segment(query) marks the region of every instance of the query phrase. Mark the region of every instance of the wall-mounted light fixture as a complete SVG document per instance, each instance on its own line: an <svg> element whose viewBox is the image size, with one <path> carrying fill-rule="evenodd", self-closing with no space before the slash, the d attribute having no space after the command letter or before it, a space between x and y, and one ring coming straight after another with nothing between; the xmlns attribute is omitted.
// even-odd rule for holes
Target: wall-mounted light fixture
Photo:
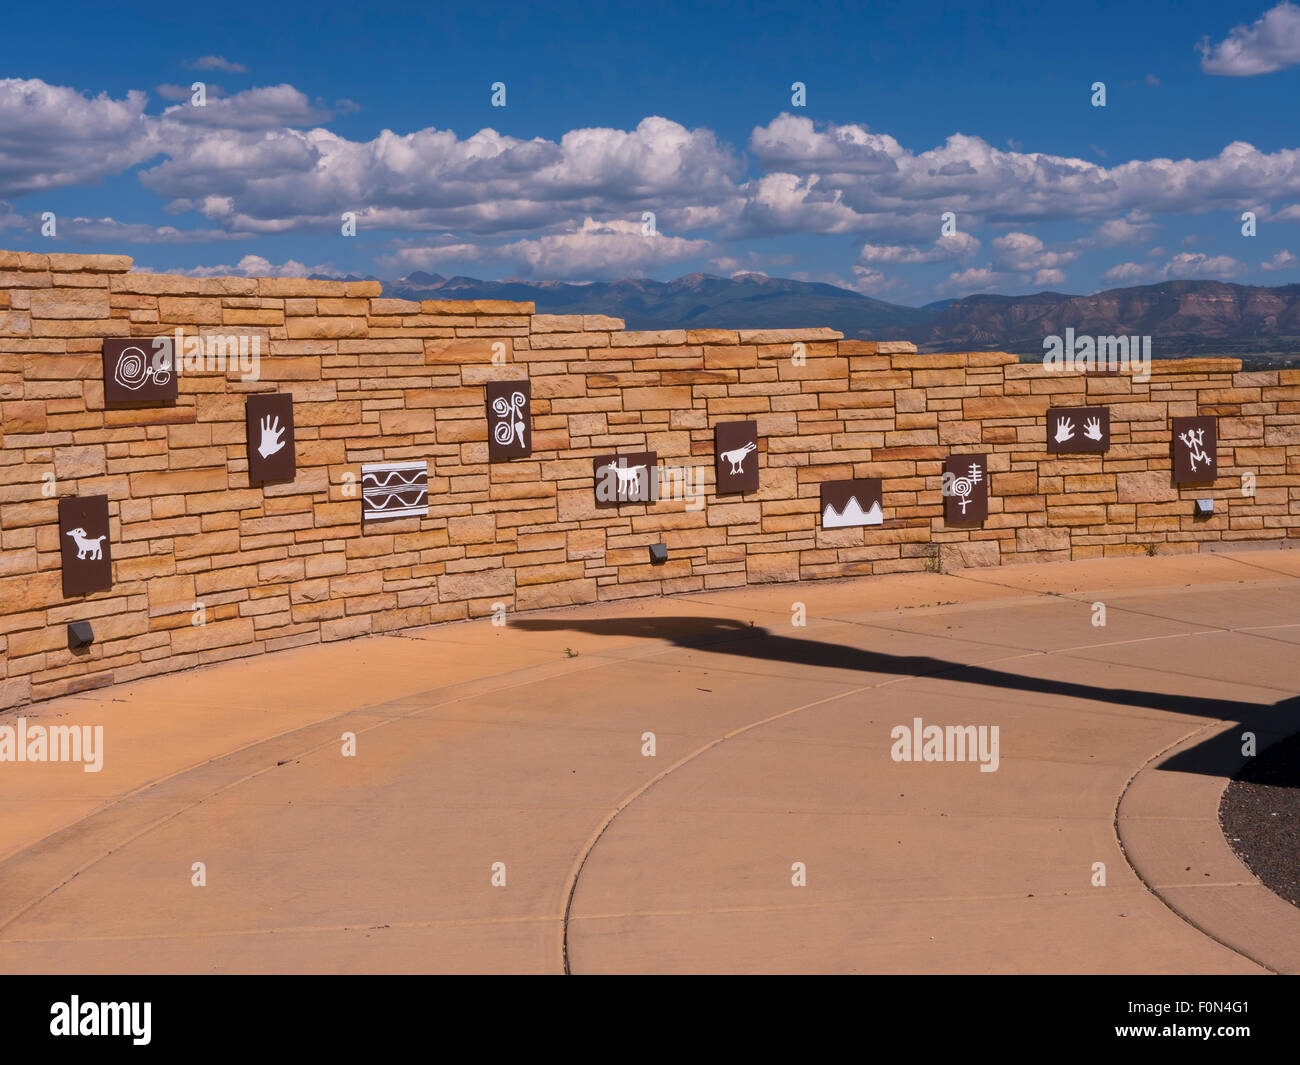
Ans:
<svg viewBox="0 0 1300 1065"><path fill-rule="evenodd" d="M95 640L92 624L88 621L71 622L67 627L68 645L70 651L90 646Z"/></svg>

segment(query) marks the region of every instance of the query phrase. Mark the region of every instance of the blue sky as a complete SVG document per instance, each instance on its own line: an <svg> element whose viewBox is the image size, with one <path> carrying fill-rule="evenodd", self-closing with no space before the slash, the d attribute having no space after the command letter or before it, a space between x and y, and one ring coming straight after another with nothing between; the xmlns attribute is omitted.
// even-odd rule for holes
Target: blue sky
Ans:
<svg viewBox="0 0 1300 1065"><path fill-rule="evenodd" d="M913 304L976 292L1087 291L1185 277L1284 285L1300 281L1300 6L1260 3L887 4L829 3L543 5L419 4L26 5L9 11L0 99L0 247L128 253L141 268L208 274L355 274L394 278L414 272L573 280L749 271L837 283L883 299ZM356 237L341 235L342 212L356 212ZM1242 236L1244 210L1257 213L1257 236ZM57 236L41 235L42 213L54 212ZM1105 82L1106 107L1092 106L1093 82ZM191 103L194 81L206 84L206 106ZM954 213L956 233L940 236L943 212ZM505 83L505 107L491 106L495 82ZM794 81L806 85L805 107L791 100ZM51 11L72 32L52 34Z"/></svg>

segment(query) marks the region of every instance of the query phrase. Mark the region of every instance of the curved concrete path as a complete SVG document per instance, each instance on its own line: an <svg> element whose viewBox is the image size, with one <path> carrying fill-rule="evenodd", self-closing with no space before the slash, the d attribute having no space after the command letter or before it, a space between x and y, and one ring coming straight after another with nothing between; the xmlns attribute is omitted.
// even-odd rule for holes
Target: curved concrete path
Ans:
<svg viewBox="0 0 1300 1065"><path fill-rule="evenodd" d="M0 972L1275 972L1300 970L1300 912L1257 885L1217 832L1216 803L1248 729L1266 743L1300 726L1300 550L1229 554L1107 560L750 588L520 615L502 629L485 620L283 652L45 703L24 711L30 723L104 725L105 769L95 775L73 765L0 764ZM999 727L999 768L983 773L976 762L894 762L890 730L920 718L925 724ZM206 886L192 886L193 863L204 862ZM355 734L356 756L343 756L344 733ZM806 870L806 886L793 886L795 862Z"/></svg>

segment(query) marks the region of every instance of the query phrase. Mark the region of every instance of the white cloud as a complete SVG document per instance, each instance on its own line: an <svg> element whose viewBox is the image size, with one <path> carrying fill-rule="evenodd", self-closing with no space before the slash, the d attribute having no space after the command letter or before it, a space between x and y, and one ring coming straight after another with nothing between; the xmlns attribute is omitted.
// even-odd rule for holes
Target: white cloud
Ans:
<svg viewBox="0 0 1300 1065"><path fill-rule="evenodd" d="M301 233L337 234L343 211L356 212L359 231L372 237L386 230L421 236L379 261L404 271L458 262L509 264L521 273L576 278L626 275L707 256L738 270L762 265L733 242L789 234L851 234L860 249L851 284L861 290L893 284L880 266L953 264L944 288L1058 286L1084 250L1153 240L1159 214L1193 214L1285 203L1276 220L1300 220L1300 148L1264 152L1238 140L1208 159L1135 159L1109 166L1083 159L996 148L979 138L957 132L929 151L906 150L896 139L858 124L828 125L784 113L752 131L747 160L709 131L650 115L631 129L581 128L554 138L521 139L486 128L466 136L433 127L353 141L319 125L331 110L287 83L221 96L211 86L207 108L194 108L179 95L184 86L160 86L182 103L149 116L146 93L95 97L35 80L0 80L0 197L96 182L145 163L138 180L165 200L163 210L198 223L197 229L76 218L88 239L169 243ZM1233 276L1247 269L1231 257L1199 254L1195 235L1185 253L1152 270L1153 276ZM1093 230L1072 243L1044 244L1032 227L1058 218L1085 223ZM988 262L972 265L982 245L972 234L985 224L998 227ZM934 241L941 215L955 212L963 233ZM642 236L641 217L654 212L660 237Z"/></svg>
<svg viewBox="0 0 1300 1065"><path fill-rule="evenodd" d="M313 104L305 94L288 84L251 88L228 96L208 92L205 106L195 106L189 102L190 91L182 89L184 101L163 111L162 119L188 124L211 126L239 130L256 130L319 124L333 117L332 112L318 104ZM159 86L160 91L172 86Z"/></svg>
<svg viewBox="0 0 1300 1065"><path fill-rule="evenodd" d="M1230 256L1211 256L1196 252L1182 252L1174 255L1162 267L1153 262L1142 264L1131 262L1121 263L1103 272L1102 281L1116 285L1126 285L1142 282L1182 279L1212 279L1223 280L1233 278L1244 271L1244 265Z"/></svg>
<svg viewBox="0 0 1300 1065"><path fill-rule="evenodd" d="M1004 270L1015 272L1036 272L1049 271L1054 280L1047 283L1059 283L1065 276L1058 268L1073 261L1081 253L1077 250L1049 250L1038 237L1022 232L1013 232L994 239L995 263Z"/></svg>
<svg viewBox="0 0 1300 1065"><path fill-rule="evenodd" d="M1062 267L1075 260L1082 253L1076 248L1049 248L1036 236L1022 232L1011 232L993 239L993 261L982 267L973 267L952 273L935 288L935 292L962 295L1012 287L1034 287L1039 289L1062 285L1067 277Z"/></svg>
<svg viewBox="0 0 1300 1065"><path fill-rule="evenodd" d="M865 295L874 295L893 288L896 284L896 280L890 278L882 272L866 267L855 265L852 270L854 276L851 282L841 284L846 287Z"/></svg>
<svg viewBox="0 0 1300 1065"><path fill-rule="evenodd" d="M247 67L241 64L230 61L221 56L208 55L189 61L185 64L189 69L202 70L218 70L233 73L243 73L247 71Z"/></svg>
<svg viewBox="0 0 1300 1065"><path fill-rule="evenodd" d="M1058 219L1112 219L1136 210L1145 213L1200 213L1300 195L1300 149L1284 149L1267 154L1240 140L1227 145L1214 157L1199 160L1155 158L1105 166L1082 159L996 149L979 138L955 133L939 147L918 154L904 149L894 139L853 125L815 127L811 119L784 114L750 134L750 150L763 166L780 171L765 175L764 182L780 182L803 193L785 206L783 228L819 232L932 230L942 212L954 211L968 229L981 222L1020 224Z"/></svg>
<svg viewBox="0 0 1300 1065"><path fill-rule="evenodd" d="M1229 256L1209 256L1203 253L1185 253L1177 253L1166 263L1161 272L1165 279L1211 279L1224 280L1238 275L1244 266L1237 260Z"/></svg>
<svg viewBox="0 0 1300 1065"><path fill-rule="evenodd" d="M163 99L174 102L190 100L195 91L189 86L169 83L155 86L154 92ZM221 86L214 83L207 83L204 89L207 98L213 99L222 97L226 95L225 91Z"/></svg>
<svg viewBox="0 0 1300 1065"><path fill-rule="evenodd" d="M1152 238L1159 227L1151 221L1149 215L1139 210L1133 210L1123 217L1110 219L1100 225L1093 234L1093 242L1104 247L1143 242Z"/></svg>
<svg viewBox="0 0 1300 1065"><path fill-rule="evenodd" d="M341 211L356 211L359 229L394 228L496 234L576 225L584 216L638 220L646 210L662 215L664 225L709 224L739 209L735 179L740 161L719 145L710 130L691 130L663 118L642 119L635 130L584 129L567 132L558 143L540 138L525 141L485 129L463 140L450 131L427 129L401 136L386 130L369 142L352 142L327 130L193 130L182 150L140 176L145 185L185 207L201 202L229 204L224 223L257 232L336 228Z"/></svg>
<svg viewBox="0 0 1300 1065"><path fill-rule="evenodd" d="M949 293L959 296L991 292L1017 280L1011 275L997 271L988 266L981 268L970 268L950 274L947 280L935 287L938 293Z"/></svg>
<svg viewBox="0 0 1300 1065"><path fill-rule="evenodd" d="M709 241L670 236L643 234L641 222L619 221L600 222L587 217L579 227L569 232L548 234L536 239L523 239L496 246L462 245L442 245L401 248L381 261L387 267L407 272L467 259L510 264L518 275L573 279L587 279L634 276L666 264L704 256L714 248Z"/></svg>
<svg viewBox="0 0 1300 1065"><path fill-rule="evenodd" d="M729 276L744 273L764 273L764 268L784 268L794 264L796 258L790 254L766 254L754 251L749 251L741 255L724 255L708 260L708 265L722 274ZM797 273L789 273L788 276L798 279ZM827 283L839 284L839 281L831 281Z"/></svg>
<svg viewBox="0 0 1300 1065"><path fill-rule="evenodd" d="M249 254L240 259L237 265L202 266L186 269L171 268L166 272L201 278L241 276L246 277L295 277L300 278L312 276L334 278L342 278L348 276L329 264L308 266L299 261L291 259L278 264L273 264L263 256ZM137 264L132 272L155 272L151 269Z"/></svg>
<svg viewBox="0 0 1300 1065"><path fill-rule="evenodd" d="M1296 268L1300 264L1300 260L1288 250L1284 249L1276 252L1271 260L1260 263L1260 269L1265 271L1288 270Z"/></svg>
<svg viewBox="0 0 1300 1065"><path fill-rule="evenodd" d="M184 230L171 226L158 226L146 223L127 223L108 217L97 219L81 217L66 218L59 217L58 222L59 237L102 243L121 242L159 244L180 244L216 241L249 240L249 234L209 228Z"/></svg>
<svg viewBox="0 0 1300 1065"><path fill-rule="evenodd" d="M971 234L959 232L938 238L931 248L926 249L909 246L865 244L861 250L859 263L908 264L934 263L958 258L967 259L980 249L980 241Z"/></svg>
<svg viewBox="0 0 1300 1065"><path fill-rule="evenodd" d="M112 99L106 92L92 98L69 88L49 85L37 79L4 79L0 81L0 196L10 197L54 188L93 184L110 175L116 174L157 154L162 148L155 121L144 115L148 97L144 91L132 90L122 99Z"/></svg>
<svg viewBox="0 0 1300 1065"><path fill-rule="evenodd" d="M1157 267L1153 264L1141 264L1133 262L1123 262L1105 271L1101 277L1104 282L1118 286L1129 285L1134 283L1153 279L1157 272Z"/></svg>
<svg viewBox="0 0 1300 1065"><path fill-rule="evenodd" d="M1205 37L1198 46L1201 56L1201 70L1208 74L1243 77L1269 73L1300 63L1300 6L1284 1L1265 13L1250 26L1240 25L1233 28L1227 38L1214 45Z"/></svg>

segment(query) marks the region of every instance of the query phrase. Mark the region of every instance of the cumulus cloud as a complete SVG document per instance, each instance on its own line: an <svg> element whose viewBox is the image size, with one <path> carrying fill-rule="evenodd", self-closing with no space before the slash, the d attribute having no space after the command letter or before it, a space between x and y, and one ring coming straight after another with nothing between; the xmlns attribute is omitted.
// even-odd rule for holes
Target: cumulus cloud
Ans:
<svg viewBox="0 0 1300 1065"><path fill-rule="evenodd" d="M1282 249L1275 253L1271 260L1260 263L1260 269L1266 271L1288 270L1296 268L1300 264L1300 260L1288 250Z"/></svg>
<svg viewBox="0 0 1300 1065"><path fill-rule="evenodd" d="M1065 279L1059 267L1076 259L1081 252L1074 249L1054 250L1046 248L1041 239L1023 232L1013 232L994 239L995 260L1002 269L1013 272L1050 271L1051 276L1060 275L1059 280Z"/></svg>
<svg viewBox="0 0 1300 1065"><path fill-rule="evenodd" d="M981 242L972 235L961 232L939 237L931 248L921 248L910 246L865 244L861 250L859 261L863 263L904 264L934 263L954 259L966 259L977 252Z"/></svg>
<svg viewBox="0 0 1300 1065"><path fill-rule="evenodd" d="M241 64L230 61L221 56L209 55L188 61L185 65L190 69L199 70L218 70L233 73L247 73L247 67Z"/></svg>
<svg viewBox="0 0 1300 1065"><path fill-rule="evenodd" d="M10 197L67 186L92 184L110 175L117 174L156 155L164 146L155 121L144 115L148 97L144 91L133 90L118 100L103 92L91 98L70 88L49 85L38 79L4 79L0 81L0 196Z"/></svg>
<svg viewBox="0 0 1300 1065"><path fill-rule="evenodd" d="M741 274L756 274L764 272L761 268L775 268L788 267L794 263L795 257L789 254L766 254L752 251L739 255L723 255L709 260L708 265L722 274L729 276ZM787 276L798 278L797 273L791 273ZM833 281L827 283L840 283Z"/></svg>
<svg viewBox="0 0 1300 1065"><path fill-rule="evenodd" d="M1131 262L1123 262L1103 272L1102 278L1104 282L1118 286L1127 285L1142 281L1152 280L1157 275L1157 267L1153 263L1142 264Z"/></svg>
<svg viewBox="0 0 1300 1065"><path fill-rule="evenodd" d="M1243 270L1243 265L1238 260L1226 255L1211 256L1194 251L1193 253L1178 253L1172 257L1162 270L1162 276L1168 279L1204 279L1225 280L1236 276Z"/></svg>
<svg viewBox="0 0 1300 1065"><path fill-rule="evenodd" d="M225 224L259 232L337 227L340 211L356 211L359 228L448 229L487 236L562 226L587 216L635 218L650 210L677 229L711 224L738 208L736 183L741 163L706 130L690 130L665 118L649 117L631 131L597 128L568 131L558 142L537 138L522 140L486 128L463 140L450 130L424 129L404 136L385 130L369 142L353 142L322 128L256 131L233 129L194 131L184 150L142 173L141 181L185 210L199 204L209 218L220 216Z"/></svg>
<svg viewBox="0 0 1300 1065"><path fill-rule="evenodd" d="M1245 271L1244 264L1227 255L1212 256L1198 252L1183 252L1173 255L1165 264L1125 262L1109 269L1102 275L1103 281L1117 285L1132 284L1137 282L1188 279L1227 280L1238 276Z"/></svg>
<svg viewBox="0 0 1300 1065"><path fill-rule="evenodd" d="M1159 227L1150 220L1150 215L1140 210L1135 210L1122 217L1110 219L1101 224L1092 234L1092 242L1104 247L1143 242L1152 238Z"/></svg>
<svg viewBox="0 0 1300 1065"><path fill-rule="evenodd" d="M936 292L963 295L1011 287L1034 287L1039 289L1063 285L1067 276L1062 267L1074 261L1082 252L1076 247L1049 247L1039 238L1031 234L1017 231L999 236L992 241L993 260L981 267L972 267L952 273L936 287Z"/></svg>
<svg viewBox="0 0 1300 1065"><path fill-rule="evenodd" d="M348 275L329 264L308 266L299 261L290 259L275 265L264 257L256 254L249 254L240 259L236 265L199 266L187 269L169 268L167 272L202 278L239 276L248 277L322 277L340 279ZM136 265L132 272L155 272L151 268Z"/></svg>
<svg viewBox="0 0 1300 1065"><path fill-rule="evenodd" d="M936 291L961 296L984 292L991 292L1016 280L1013 276L987 266L978 268L973 267L950 274L946 280L936 287Z"/></svg>
<svg viewBox="0 0 1300 1065"><path fill-rule="evenodd" d="M1283 149L1267 154L1244 142L1231 142L1212 158L1135 160L1108 167L1083 159L997 149L977 137L954 133L939 147L915 154L892 138L855 125L815 125L811 119L784 114L751 132L750 151L769 172L764 178L800 195L789 195L782 219L785 228L819 232L931 230L944 210L985 223L1027 223L1059 219L1106 220L1138 209L1146 214L1207 212L1274 198L1288 199L1300 194L1300 149Z"/></svg>
<svg viewBox="0 0 1300 1065"><path fill-rule="evenodd" d="M703 257L740 269L760 264L737 250L737 241L789 235L846 235L860 248L850 284L862 291L890 285L891 266L952 264L944 289L1059 286L1083 251L1152 240L1159 215L1208 213L1283 202L1277 220L1300 220L1300 148L1266 152L1236 141L1209 158L1132 160L1109 166L1089 160L994 147L978 137L955 133L928 151L915 151L861 124L825 124L785 113L752 130L744 157L709 130L650 115L631 129L581 128L554 138L519 138L486 128L465 136L433 127L351 140L322 125L351 102L326 105L286 83L222 95L210 88L207 107L194 109L183 86L158 86L157 93L177 102L150 116L143 92L95 97L35 80L0 80L0 197L94 182L141 166L137 180L163 200L163 210L198 224L194 230L97 219L76 220L101 239L164 243L298 233L337 234L343 212L354 212L361 233L402 232L407 242L390 246L384 269L422 269L460 262L510 265L517 273L579 278L635 273ZM1157 276L1200 276L1246 269L1229 257L1202 255L1190 249L1152 271ZM1066 219L1091 229L1071 243L1043 244L1033 227ZM963 233L933 240L945 213L955 212ZM987 263L975 261L983 246L973 232L997 226ZM660 238L641 233L644 213L654 213Z"/></svg>
<svg viewBox="0 0 1300 1065"><path fill-rule="evenodd" d="M194 90L189 86L174 84L161 84L155 87L154 92L163 99L174 102L181 101L188 101L194 95ZM225 95L225 91L221 86L214 83L205 84L204 91L209 99L219 98Z"/></svg>
<svg viewBox="0 0 1300 1065"><path fill-rule="evenodd" d="M704 256L713 248L710 241L643 233L641 222L617 221L600 222L588 217L574 230L492 246L444 244L401 248L380 261L390 268L406 272L467 260L509 264L519 276L540 276L571 279L590 279L636 275L664 265Z"/></svg>
<svg viewBox="0 0 1300 1065"><path fill-rule="evenodd" d="M1239 25L1233 28L1226 39L1212 45L1207 36L1197 45L1201 55L1201 69L1207 74L1242 77L1270 73L1300 63L1300 6L1284 1L1268 11L1251 25Z"/></svg>
<svg viewBox="0 0 1300 1065"><path fill-rule="evenodd" d="M250 234L210 228L182 229L171 226L159 226L147 223L129 223L106 217L97 219L81 217L66 218L60 217L58 221L60 238L107 243L121 242L157 244L184 244L217 241L248 240Z"/></svg>
<svg viewBox="0 0 1300 1065"><path fill-rule="evenodd" d="M866 295L874 295L893 288L897 282L880 271L867 267L856 265L852 268L853 280L845 286Z"/></svg>
<svg viewBox="0 0 1300 1065"><path fill-rule="evenodd" d="M31 220L15 210L12 205L4 201L0 201L0 230L8 229L29 230L33 228Z"/></svg>
<svg viewBox="0 0 1300 1065"><path fill-rule="evenodd" d="M208 90L205 106L195 106L189 102L191 92L180 87L160 86L158 90L180 88L184 102L165 110L161 118L187 124L203 125L235 130L256 130L319 124L333 118L333 113L318 102L313 104L305 94L287 83L274 86L259 87L241 91L228 96Z"/></svg>

